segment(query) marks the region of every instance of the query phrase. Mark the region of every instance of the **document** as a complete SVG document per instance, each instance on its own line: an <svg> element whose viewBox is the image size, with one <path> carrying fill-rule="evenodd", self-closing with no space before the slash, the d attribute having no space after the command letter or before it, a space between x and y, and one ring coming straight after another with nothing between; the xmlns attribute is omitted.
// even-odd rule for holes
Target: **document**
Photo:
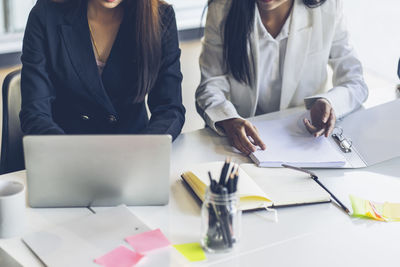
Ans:
<svg viewBox="0 0 400 267"><path fill-rule="evenodd" d="M79 219L24 236L23 240L47 266L53 266L64 267L77 266L98 266L93 260L103 255L124 244L124 238L137 234L149 231L149 228L125 206L119 206L94 214L88 215Z"/></svg>
<svg viewBox="0 0 400 267"><path fill-rule="evenodd" d="M346 164L346 159L337 148L333 147L333 145L328 139L323 136L316 138L310 134L304 126L303 119L306 115L305 113L293 115L283 119L258 121L252 122L257 128L261 138L267 146L266 150L258 150L250 155L251 159L260 167L280 167L284 163L295 166L300 167L316 168L321 167L340 167Z"/></svg>

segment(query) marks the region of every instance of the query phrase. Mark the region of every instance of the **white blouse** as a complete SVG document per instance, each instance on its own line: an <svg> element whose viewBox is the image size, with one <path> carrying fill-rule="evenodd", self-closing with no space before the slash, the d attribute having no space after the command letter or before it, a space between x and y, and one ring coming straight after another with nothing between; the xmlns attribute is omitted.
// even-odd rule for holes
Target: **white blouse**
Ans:
<svg viewBox="0 0 400 267"><path fill-rule="evenodd" d="M274 39L272 36L267 30L264 25L261 18L258 7L257 6L256 11L257 20L256 24L259 40L259 58L258 62L259 80L259 95L256 113L258 115L278 111L280 107L280 103L282 83L282 76L287 44L289 33L289 27L292 14L290 14L283 26L279 34Z"/></svg>

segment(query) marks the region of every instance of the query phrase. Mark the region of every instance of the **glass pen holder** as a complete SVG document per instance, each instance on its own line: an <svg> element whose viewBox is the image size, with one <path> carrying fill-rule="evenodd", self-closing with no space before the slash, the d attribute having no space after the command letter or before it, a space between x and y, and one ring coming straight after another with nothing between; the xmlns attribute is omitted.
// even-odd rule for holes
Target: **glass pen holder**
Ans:
<svg viewBox="0 0 400 267"><path fill-rule="evenodd" d="M206 191L201 213L202 225L201 245L209 252L228 252L233 250L238 243L241 233L241 210L239 210L239 198L236 193L226 194L225 195L212 192L208 186Z"/></svg>

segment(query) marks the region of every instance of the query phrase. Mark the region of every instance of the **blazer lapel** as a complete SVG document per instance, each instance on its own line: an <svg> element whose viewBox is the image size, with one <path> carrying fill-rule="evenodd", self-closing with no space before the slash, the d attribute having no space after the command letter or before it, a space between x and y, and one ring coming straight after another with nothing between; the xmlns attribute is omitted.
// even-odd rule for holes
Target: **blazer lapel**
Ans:
<svg viewBox="0 0 400 267"><path fill-rule="evenodd" d="M70 11L66 16L67 23L63 25L60 25L60 33L66 48L74 69L78 75L88 93L97 103L106 108L109 113L116 114L115 110L104 88L98 71L90 37L90 33L87 18L86 5L82 5L78 10Z"/></svg>
<svg viewBox="0 0 400 267"><path fill-rule="evenodd" d="M301 1L295 1L293 8L288 40L286 52L282 77L282 88L280 105L280 109L284 109L288 108L299 83L305 59L308 53L312 30L312 24L311 13L304 5Z"/></svg>
<svg viewBox="0 0 400 267"><path fill-rule="evenodd" d="M257 108L259 91L259 78L258 80L259 75L258 71L259 71L258 67L259 49L259 39L257 27L257 16L259 15L255 13L259 10L255 8L254 20L253 25L253 29L250 35L249 42L249 52L250 66L251 79L250 83L249 88L251 92L251 110L250 117L255 116Z"/></svg>

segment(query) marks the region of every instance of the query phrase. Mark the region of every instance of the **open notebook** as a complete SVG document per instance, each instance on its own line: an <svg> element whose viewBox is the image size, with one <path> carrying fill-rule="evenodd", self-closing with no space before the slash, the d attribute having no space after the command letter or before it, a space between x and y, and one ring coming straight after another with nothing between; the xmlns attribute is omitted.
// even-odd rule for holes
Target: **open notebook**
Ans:
<svg viewBox="0 0 400 267"><path fill-rule="evenodd" d="M241 164L239 170L238 192L240 199L240 209L244 211L261 209L267 207L277 207L330 202L330 196L307 175L286 169L271 169L259 168L252 164ZM209 184L208 171L210 171L214 178L219 177L224 162L212 162L196 165L190 168L181 175L183 179L200 201L203 201L206 189Z"/></svg>

